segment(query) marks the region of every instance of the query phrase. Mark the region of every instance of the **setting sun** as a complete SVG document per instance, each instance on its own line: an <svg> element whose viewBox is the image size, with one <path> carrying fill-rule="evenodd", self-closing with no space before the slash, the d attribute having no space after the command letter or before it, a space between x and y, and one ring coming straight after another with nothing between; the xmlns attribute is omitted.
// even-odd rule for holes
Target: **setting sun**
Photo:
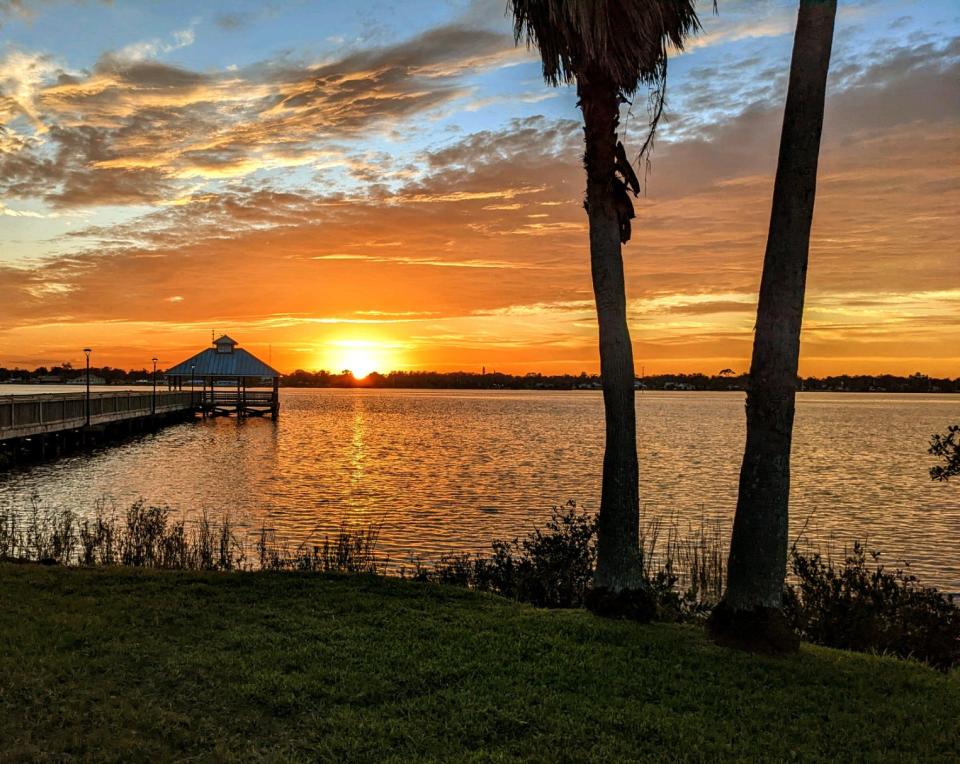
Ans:
<svg viewBox="0 0 960 764"><path fill-rule="evenodd" d="M329 361L326 365L330 366L330 371L340 371L349 370L355 379L363 379L376 370L383 373L390 371L387 367L390 361L389 350L372 341L347 340L334 343L328 355Z"/></svg>

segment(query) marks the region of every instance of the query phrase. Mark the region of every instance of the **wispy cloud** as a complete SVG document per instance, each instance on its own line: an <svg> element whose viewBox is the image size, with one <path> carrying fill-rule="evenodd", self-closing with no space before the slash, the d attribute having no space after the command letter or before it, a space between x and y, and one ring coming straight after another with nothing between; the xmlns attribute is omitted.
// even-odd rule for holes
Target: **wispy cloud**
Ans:
<svg viewBox="0 0 960 764"><path fill-rule="evenodd" d="M129 44L121 48L114 53L108 55L123 61L136 62L154 58L192 45L195 41L195 29L200 20L195 20L190 26L173 32L168 39L154 38Z"/></svg>

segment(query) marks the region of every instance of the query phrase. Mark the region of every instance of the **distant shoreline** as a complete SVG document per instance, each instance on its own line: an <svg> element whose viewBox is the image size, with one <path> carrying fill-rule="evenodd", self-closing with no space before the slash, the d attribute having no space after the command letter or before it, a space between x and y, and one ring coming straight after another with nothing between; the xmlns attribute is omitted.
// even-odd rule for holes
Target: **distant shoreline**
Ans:
<svg viewBox="0 0 960 764"><path fill-rule="evenodd" d="M528 387L445 385L437 386L415 385L376 385L364 384L362 379L355 384L325 384L315 385L293 384L280 384L281 389L294 390L399 390L501 392L602 392L602 387L562 387L556 386ZM820 393L832 393L878 395L888 394L929 395L960 395L960 385L957 389L919 390L901 389L853 389L824 387L812 389L798 389L797 394ZM49 382L0 382L0 395L4 395L4 388L11 387L36 389L38 394L44 394L44 388L59 388L50 394L84 393L84 385ZM686 387L654 387L647 386L635 388L637 393L648 392L719 392L746 393L746 388ZM120 382L114 384L94 383L90 386L96 392L120 389L151 389L153 385ZM158 391L167 390L166 382L157 384Z"/></svg>
<svg viewBox="0 0 960 764"><path fill-rule="evenodd" d="M358 379L348 370L336 373L323 370L314 372L300 369L280 376L279 386L286 388L423 389L478 390L602 390L600 375L586 373L549 375L533 372L520 375L484 370L480 372L392 371L386 374L373 372ZM887 374L840 375L798 378L798 392L908 393L960 393L960 378L937 378L919 372L906 376ZM729 368L715 374L639 374L635 379L636 390L667 391L746 391L749 375L736 373ZM48 368L41 367L32 371L18 369L0 368L0 390L6 384L37 386L58 385L79 390L85 389L86 371L68 366ZM167 388L163 369L158 369L155 377L147 370L126 370L104 367L89 369L91 386L128 386L151 389L155 381L158 389Z"/></svg>

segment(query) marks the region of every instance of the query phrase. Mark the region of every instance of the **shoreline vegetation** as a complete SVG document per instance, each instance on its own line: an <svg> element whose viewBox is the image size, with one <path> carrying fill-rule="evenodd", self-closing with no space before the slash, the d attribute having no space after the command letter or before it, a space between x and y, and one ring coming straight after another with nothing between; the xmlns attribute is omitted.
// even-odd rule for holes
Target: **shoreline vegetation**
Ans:
<svg viewBox="0 0 960 764"><path fill-rule="evenodd" d="M134 568L252 574L271 573L352 574L456 586L550 609L581 609L587 604L596 563L597 517L580 510L574 502L552 509L549 521L522 538L492 541L489 554L467 553L392 561L377 553L380 526L340 527L319 537L294 545L264 526L249 534L227 514L215 520L204 514L195 520L175 517L171 509L136 502L124 512L97 510L91 518L63 509L42 509L36 501L25 513L0 509L0 563L27 563L76 568ZM919 660L946 672L960 665L960 611L955 596L927 587L903 569L886 569L879 553L856 541L841 556L804 549L795 543L791 551L791 574L784 591L785 611L790 626L804 641L863 652L886 653ZM726 537L718 524L704 524L682 532L678 522L652 522L641 530L641 554L645 599L631 617L641 622L703 623L723 594L727 556Z"/></svg>
<svg viewBox="0 0 960 764"><path fill-rule="evenodd" d="M348 370L338 373L323 370L312 372L299 369L280 378L280 387L298 388L442 389L513 390L601 390L600 375L583 372L579 374L547 375L533 372L521 375L491 371L477 372L394 371L384 374L373 372L358 380ZM843 375L798 378L797 389L803 392L960 393L960 378L932 377L918 372L908 376L886 374L878 375ZM689 391L745 391L749 376L724 369L718 374L660 374L645 376L636 380L637 389ZM32 370L0 368L0 395L4 384L77 384L79 391L85 381L85 371L66 365L50 368L42 367ZM109 367L90 368L93 385L152 384L151 372L144 369L126 371ZM160 370L158 380L164 382Z"/></svg>

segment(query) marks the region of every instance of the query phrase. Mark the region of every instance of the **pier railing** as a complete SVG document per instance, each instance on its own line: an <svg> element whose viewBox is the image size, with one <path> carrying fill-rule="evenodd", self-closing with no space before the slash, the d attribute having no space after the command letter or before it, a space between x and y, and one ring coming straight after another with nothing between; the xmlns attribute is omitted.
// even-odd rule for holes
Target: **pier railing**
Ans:
<svg viewBox="0 0 960 764"><path fill-rule="evenodd" d="M271 391L255 390L244 390L238 391L234 389L208 391L202 393L202 403L208 406L222 404L232 406L242 401L248 406L270 406L275 403L276 399ZM197 402L201 401L201 392L197 390Z"/></svg>
<svg viewBox="0 0 960 764"><path fill-rule="evenodd" d="M48 394L0 396L0 440L24 437L83 427L87 424L87 398L85 393ZM91 426L129 419L192 409L197 403L189 391L149 391L124 391L91 393L89 399L89 422Z"/></svg>

